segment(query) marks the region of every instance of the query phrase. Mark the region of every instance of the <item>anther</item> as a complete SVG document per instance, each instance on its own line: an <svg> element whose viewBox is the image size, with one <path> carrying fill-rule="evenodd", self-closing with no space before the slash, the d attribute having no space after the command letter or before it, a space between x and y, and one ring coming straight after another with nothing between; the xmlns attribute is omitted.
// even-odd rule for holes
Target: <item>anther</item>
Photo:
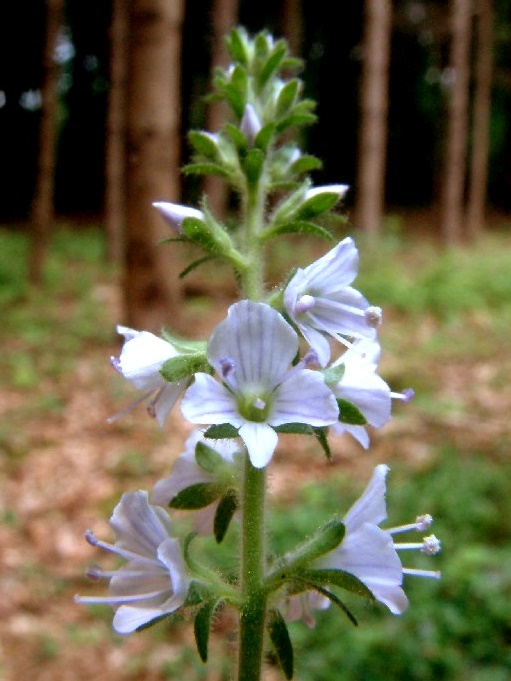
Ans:
<svg viewBox="0 0 511 681"><path fill-rule="evenodd" d="M365 321L368 326L372 328L376 328L382 323L382 319L383 313L381 307L371 306L364 311L364 315Z"/></svg>
<svg viewBox="0 0 511 681"><path fill-rule="evenodd" d="M314 307L315 303L315 299L313 296L306 294L299 299L295 305L295 312L298 314L303 314L307 312Z"/></svg>

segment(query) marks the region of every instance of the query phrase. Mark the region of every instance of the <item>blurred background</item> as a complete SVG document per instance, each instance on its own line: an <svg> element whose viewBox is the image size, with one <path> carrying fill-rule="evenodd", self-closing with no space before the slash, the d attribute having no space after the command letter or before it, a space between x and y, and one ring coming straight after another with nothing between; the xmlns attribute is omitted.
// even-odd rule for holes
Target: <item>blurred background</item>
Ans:
<svg viewBox="0 0 511 681"><path fill-rule="evenodd" d="M511 677L510 427L511 221L511 0L368 0L341 4L335 13L327 0L87 0L28 0L24 3L4 2L0 8L0 341L0 680L229 680L233 653L228 615L217 621L210 666L204 667L193 650L190 623L163 624L125 639L112 634L109 608L87 609L73 605L72 594L101 591L82 577L85 566L100 559L82 538L86 528L109 540L108 518L123 491L151 487L181 451L187 428L175 413L161 432L141 407L110 426L104 421L134 399L135 393L112 370L107 359L119 352L115 323L158 331L163 325L193 337L205 337L237 294L227 268L206 266L180 281L176 276L194 256L185 245L156 246L169 232L150 204L160 199L196 205L205 190L217 215L232 220L232 199L216 179L201 184L179 173L189 158L188 129L219 130L224 112L208 99L215 65L227 65L222 36L236 24L286 37L293 53L304 59L304 93L317 101L318 122L301 133L304 148L324 161L313 183L346 183L351 187L345 206L349 218L335 236L353 235L362 254L358 287L373 304L384 307L381 373L395 391L413 385L417 397L410 405L396 405L392 423L372 435L373 446L368 453L347 439L334 440L331 464L308 442L290 437L282 441L271 473L273 542L282 551L334 512L344 512L363 489L376 463L389 463L388 500L390 526L410 522L420 513L432 513L445 550L433 559L410 558L406 566L442 569L441 582L406 578L411 610L400 618L345 598L361 625L356 629L337 612L319 613L315 630L298 623L291 625L298 681L437 680L505 681ZM271 249L268 280L277 282L291 266L307 264L329 247L294 236ZM269 664L268 680L279 676ZM298 503L291 518L289 502Z"/></svg>

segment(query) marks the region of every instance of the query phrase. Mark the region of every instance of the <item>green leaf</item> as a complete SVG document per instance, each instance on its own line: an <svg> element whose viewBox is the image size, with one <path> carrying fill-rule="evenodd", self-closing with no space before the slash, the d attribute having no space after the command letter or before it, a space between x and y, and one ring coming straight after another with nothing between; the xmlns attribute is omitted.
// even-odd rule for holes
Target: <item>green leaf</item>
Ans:
<svg viewBox="0 0 511 681"><path fill-rule="evenodd" d="M210 162L206 162L202 163L195 163L187 164L183 169L183 173L186 175L207 175L211 174L225 178L230 178L231 174L222 166L218 164Z"/></svg>
<svg viewBox="0 0 511 681"><path fill-rule="evenodd" d="M257 82L259 87L262 88L279 68L287 52L287 48L286 44L283 40L279 40L275 44L272 51L257 77Z"/></svg>
<svg viewBox="0 0 511 681"><path fill-rule="evenodd" d="M283 86L280 91L277 99L275 115L279 117L283 116L294 104L298 95L300 85L300 81L297 79L292 79Z"/></svg>
<svg viewBox="0 0 511 681"><path fill-rule="evenodd" d="M197 613L194 623L194 632L198 653L203 663L207 663L208 653L209 634L214 613L221 603L221 599L212 599L204 604Z"/></svg>
<svg viewBox="0 0 511 681"><path fill-rule="evenodd" d="M234 61L238 62L245 66L248 64L248 57L243 38L246 38L245 32L237 28L232 28L226 39L228 50Z"/></svg>
<svg viewBox="0 0 511 681"><path fill-rule="evenodd" d="M208 366L205 354L186 354L178 355L167 360L163 365L160 371L161 375L169 382L176 382L192 376L199 371L204 371Z"/></svg>
<svg viewBox="0 0 511 681"><path fill-rule="evenodd" d="M255 55L260 58L266 58L269 52L269 48L268 37L265 32L261 32L257 34L257 35L254 41Z"/></svg>
<svg viewBox="0 0 511 681"><path fill-rule="evenodd" d="M254 184L258 181L262 173L265 157L261 149L255 148L251 148L248 152L242 163L244 172L249 183Z"/></svg>
<svg viewBox="0 0 511 681"><path fill-rule="evenodd" d="M341 381L344 375L345 371L345 367L344 362L335 366L332 366L324 370L324 379L326 384L331 386Z"/></svg>
<svg viewBox="0 0 511 681"><path fill-rule="evenodd" d="M339 406L339 422L354 425L366 425L367 421L362 413L355 405L348 401L341 398L337 398L337 402Z"/></svg>
<svg viewBox="0 0 511 681"><path fill-rule="evenodd" d="M218 147L215 141L207 134L205 132L192 130L188 134L189 141L195 150L197 152L203 156L211 160L216 160L218 156Z"/></svg>
<svg viewBox="0 0 511 681"><path fill-rule="evenodd" d="M321 160L314 156L310 155L302 155L292 164L290 170L295 173L301 173L308 172L314 170L321 169L323 164L322 164Z"/></svg>
<svg viewBox="0 0 511 681"><path fill-rule="evenodd" d="M224 458L214 449L206 444L202 441L199 441L195 448L195 459L200 468L201 468L208 473L215 473L225 462Z"/></svg>
<svg viewBox="0 0 511 681"><path fill-rule="evenodd" d="M237 87L229 83L227 83L224 88L224 91L226 98L232 109L238 118L241 119L243 115L245 107L245 100L243 96L240 92Z"/></svg>
<svg viewBox="0 0 511 681"><path fill-rule="evenodd" d="M277 657L286 679L292 679L294 662L293 659L293 647L285 621L281 613L276 609L271 609L268 614L268 632Z"/></svg>
<svg viewBox="0 0 511 681"><path fill-rule="evenodd" d="M328 429L324 427L313 427L314 434L324 453L329 461L330 461L332 457L327 437Z"/></svg>
<svg viewBox="0 0 511 681"><path fill-rule="evenodd" d="M234 514L239 506L239 502L237 494L234 489L229 489L220 500L214 518L214 535L217 543L221 543L226 533Z"/></svg>
<svg viewBox="0 0 511 681"><path fill-rule="evenodd" d="M183 234L199 246L213 254L227 257L233 249L231 238L225 229L218 223L208 220L207 222L193 217L186 217L183 221L181 227Z"/></svg>
<svg viewBox="0 0 511 681"><path fill-rule="evenodd" d="M243 110L244 110L247 97L248 83L248 78L247 73L245 68L237 64L232 71L231 76L231 86L235 89L240 100L243 104Z"/></svg>
<svg viewBox="0 0 511 681"><path fill-rule="evenodd" d="M178 278L183 279L191 272L196 269L201 265L210 260L215 259L215 255L207 255L202 258L198 259L191 263L179 273Z"/></svg>
<svg viewBox="0 0 511 681"><path fill-rule="evenodd" d="M239 153L245 154L248 147L247 140L239 128L229 122L225 124L224 129L225 132L229 137Z"/></svg>
<svg viewBox="0 0 511 681"><path fill-rule="evenodd" d="M297 423L287 423L289 424L284 424L274 427L274 430L279 433L294 434L314 435L313 427L307 424Z"/></svg>
<svg viewBox="0 0 511 681"><path fill-rule="evenodd" d="M232 439L238 437L238 431L235 427L228 423L223 424L215 425L209 427L204 434L204 437L212 439Z"/></svg>
<svg viewBox="0 0 511 681"><path fill-rule="evenodd" d="M182 490L174 497L170 500L169 507L172 508L186 510L196 510L207 506L220 497L224 490L223 486L216 483L207 483L196 483Z"/></svg>
<svg viewBox="0 0 511 681"><path fill-rule="evenodd" d="M364 583L352 574L336 569L311 569L303 571L299 576L300 579L304 579L316 585L322 586L327 585L336 586L360 596L368 599L374 602L375 598L371 591L366 587Z"/></svg>
<svg viewBox="0 0 511 681"><path fill-rule="evenodd" d="M327 229L309 221L301 220L294 220L292 221L280 224L275 227L271 227L261 234L262 239L266 240L280 235L293 233L300 234L305 234L322 238L332 242L334 238Z"/></svg>
<svg viewBox="0 0 511 681"><path fill-rule="evenodd" d="M277 132L281 133L292 127L299 127L313 124L317 118L314 113L307 113L293 112L286 116L280 119L276 125Z"/></svg>
<svg viewBox="0 0 511 681"><path fill-rule="evenodd" d="M352 613L342 601L332 592L317 585L311 585L314 589L316 591L327 598L337 606L346 615L355 626L358 626L358 621Z"/></svg>
<svg viewBox="0 0 511 681"><path fill-rule="evenodd" d="M338 201L340 195L336 192L322 192L313 196L304 202L297 212L297 218L304 220L308 220L331 210Z"/></svg>
<svg viewBox="0 0 511 681"><path fill-rule="evenodd" d="M275 125L272 121L261 128L257 134L254 141L254 146L263 151L266 151L270 143L275 132Z"/></svg>

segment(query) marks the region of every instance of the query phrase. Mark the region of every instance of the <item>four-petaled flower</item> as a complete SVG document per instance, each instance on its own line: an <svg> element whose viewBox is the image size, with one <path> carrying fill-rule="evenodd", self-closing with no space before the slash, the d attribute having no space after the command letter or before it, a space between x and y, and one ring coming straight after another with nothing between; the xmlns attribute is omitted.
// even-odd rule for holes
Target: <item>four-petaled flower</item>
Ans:
<svg viewBox="0 0 511 681"><path fill-rule="evenodd" d="M288 369L298 350L298 338L296 333L277 311L263 303L245 300L230 306L227 318L215 328L208 345L208 360L222 378L222 384L209 375L200 372L195 375L195 383L187 390L182 403L182 411L185 418L193 424L230 424L239 429L239 434L246 446L252 464L259 468L268 465L277 444L278 436L273 428L287 423L296 423L325 426L337 421L338 409L335 398L324 382L321 374L303 367L303 362Z"/></svg>
<svg viewBox="0 0 511 681"><path fill-rule="evenodd" d="M142 397L115 416L110 418L110 422L114 421L139 404L151 397L148 406L149 414L156 418L160 426L163 426L165 419L186 387L188 380L171 383L167 382L160 373L163 364L169 359L179 354L172 344L146 331L138 331L122 326L117 326L117 332L124 336L125 340L120 357L111 359L113 366L137 388L144 391Z"/></svg>
<svg viewBox="0 0 511 681"><path fill-rule="evenodd" d="M350 509L343 520L346 530L345 537L338 547L317 561L316 567L342 570L354 575L367 586L377 600L387 606L393 614L400 614L408 607L408 600L402 588L403 574L440 578L440 572L403 568L397 552L402 549L417 549L431 556L440 550L440 542L432 535L424 538L422 542L401 544L393 542L392 535L401 532L412 530L425 531L430 525L433 519L428 515L419 516L414 523L390 529L383 529L378 526L386 518L385 481L389 468L382 464L376 467L370 481L362 495Z"/></svg>
<svg viewBox="0 0 511 681"><path fill-rule="evenodd" d="M376 334L373 321L374 315L367 316L366 311L371 308L368 302L360 292L350 286L358 273L358 251L352 239L347 237L322 257L304 269L298 269L287 285L284 292L284 306L289 316L299 329L308 343L317 354L320 365L325 367L330 359L330 345L324 334L328 334L346 346L346 338L374 338Z"/></svg>
<svg viewBox="0 0 511 681"><path fill-rule="evenodd" d="M202 430L194 430L186 440L184 453L180 455L174 463L170 475L158 481L155 485L150 495L151 503L164 507L168 506L172 499L183 490L196 484L221 482L214 473L208 473L198 465L195 454L197 443L202 442L219 454L225 462L227 468L233 465L233 455L241 450L240 442L236 439L205 439ZM213 526L215 513L218 505L218 499L205 507L195 510L194 521L194 529L201 534L206 535L213 534Z"/></svg>
<svg viewBox="0 0 511 681"><path fill-rule="evenodd" d="M376 372L380 351L378 340L367 340L363 339L356 342L333 364L332 368L343 366L344 372L341 379L330 387L336 397L351 403L360 411L368 424L376 428L380 428L390 420L392 395L390 388L386 383ZM361 425L339 422L331 427L334 432L339 435L348 432L366 449L369 445L369 436L365 425Z"/></svg>
<svg viewBox="0 0 511 681"><path fill-rule="evenodd" d="M85 536L90 543L112 552L125 559L127 563L117 570L110 572L104 571L94 565L87 574L92 578L106 578L110 580L108 597L75 597L76 602L88 604L107 603L116 609L112 627L120 634L130 633L155 619L176 611L185 601L189 585L183 557L177 539L171 536L171 523L168 515L162 508L148 504L147 492L140 491L124 494L114 511L109 523L116 533L117 539L114 545L99 540L89 531Z"/></svg>

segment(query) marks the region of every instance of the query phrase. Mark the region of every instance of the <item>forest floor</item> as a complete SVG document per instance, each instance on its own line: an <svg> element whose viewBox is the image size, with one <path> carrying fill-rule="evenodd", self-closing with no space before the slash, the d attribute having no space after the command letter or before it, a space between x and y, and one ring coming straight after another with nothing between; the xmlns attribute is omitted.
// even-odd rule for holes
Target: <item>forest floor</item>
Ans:
<svg viewBox="0 0 511 681"><path fill-rule="evenodd" d="M103 593L103 584L89 585L83 575L87 565L105 559L83 540L87 527L106 540L113 539L107 521L122 491L151 488L157 479L167 474L189 430L175 409L162 431L141 407L110 425L105 420L135 399L135 392L109 365L110 356L119 354L120 342L111 329L121 320L121 293L116 279L94 255L96 236L72 247L63 233L49 266L45 286L39 291L28 289L11 257L26 255L26 242L4 235L2 287L2 351L0 359L0 486L0 681L122 681L157 681L176 678L217 680L229 678L220 662L205 668L182 647L190 642L190 623L171 628L159 623L152 631L121 638L112 633L110 609L74 605L74 593ZM397 276L392 285L366 271L369 298L379 305L378 287L391 289L381 334L383 348L382 375L397 390L413 383L418 398L409 405L396 404L392 421L373 436L373 448L367 453L347 437L332 442L333 458L329 464L315 445L297 436L284 439L271 466L271 488L278 499L293 500L304 485L337 477L351 477L353 492L360 492L375 463L406 464L410 476L437 464L439 450L448 444L460 451L482 451L495 463L506 457L511 439L511 347L508 340L511 315L511 236L503 234L483 246L489 272L483 276L476 253L462 254L459 269L472 267L470 281L480 278L478 286L451 282L449 264L429 272L431 247L414 244L393 246L392 262L385 261L383 276ZM196 295L187 304L184 322L199 336L208 332L225 313L229 298L220 296L212 306ZM224 650L221 620L213 637L213 649ZM471 303L456 299L468 288L475 296ZM414 278L423 280L414 293L405 289ZM486 277L499 283L488 294ZM456 315L444 312L451 299ZM398 279L401 267L411 279ZM441 279L451 291L440 290Z"/></svg>

